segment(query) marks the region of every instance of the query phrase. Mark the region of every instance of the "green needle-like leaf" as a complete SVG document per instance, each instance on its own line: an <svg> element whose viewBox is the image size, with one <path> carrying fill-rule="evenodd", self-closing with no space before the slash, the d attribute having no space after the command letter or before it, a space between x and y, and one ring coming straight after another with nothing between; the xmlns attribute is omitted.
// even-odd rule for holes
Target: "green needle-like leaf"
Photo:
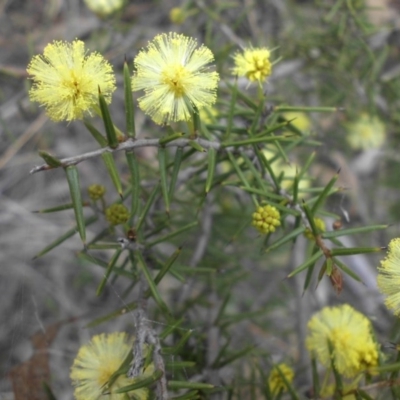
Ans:
<svg viewBox="0 0 400 400"><path fill-rule="evenodd" d="M61 236L52 242L32 258L34 260L46 254L74 235L75 235L78 230L78 229L77 225L69 230ZM92 216L84 220L86 226L88 226L98 220L98 216Z"/></svg>
<svg viewBox="0 0 400 400"><path fill-rule="evenodd" d="M170 134L159 139L159 145L162 146L172 141L182 138L185 134L182 132L175 132L171 134Z"/></svg>
<svg viewBox="0 0 400 400"><path fill-rule="evenodd" d="M289 233L283 237L279 239L266 248L265 251L266 253L270 251L280 247L285 244L291 241L304 232L305 230L304 226L302 226L298 228L293 230Z"/></svg>
<svg viewBox="0 0 400 400"><path fill-rule="evenodd" d="M154 279L154 284L158 285L162 279L172 266L181 253L182 248L178 248L169 258L165 263L161 270L158 273Z"/></svg>
<svg viewBox="0 0 400 400"><path fill-rule="evenodd" d="M99 103L102 117L104 124L107 137L107 141L109 146L112 148L116 148L119 144L115 128L111 118L108 107L103 95L102 94L99 89Z"/></svg>
<svg viewBox="0 0 400 400"><path fill-rule="evenodd" d="M385 248L379 247L359 247L355 248L335 248L331 250L330 251L332 256L346 256L360 254L372 253L379 252L385 250Z"/></svg>
<svg viewBox="0 0 400 400"><path fill-rule="evenodd" d="M165 205L167 214L170 212L169 205L170 207L169 198L168 188L167 173L166 150L166 149L162 147L161 146L158 150L159 172L160 170L160 180L162 193L164 200Z"/></svg>
<svg viewBox="0 0 400 400"><path fill-rule="evenodd" d="M131 200L130 221L131 226L133 219L137 212L139 206L140 190L140 184L139 165L133 152L126 152L126 157L129 170L130 174L131 190Z"/></svg>
<svg viewBox="0 0 400 400"><path fill-rule="evenodd" d="M194 149L200 152L206 152L206 150L197 142L193 140L190 140L189 143L190 146Z"/></svg>
<svg viewBox="0 0 400 400"><path fill-rule="evenodd" d="M145 206L142 211L140 216L139 217L136 227L136 233L137 231L138 233L141 228L142 224L143 224L148 212L149 212L150 208L153 203L155 199L160 186L161 185L156 185L150 195Z"/></svg>
<svg viewBox="0 0 400 400"><path fill-rule="evenodd" d="M148 387L158 380L163 376L163 372L160 370L155 370L151 376L145 378L141 377L135 378L135 383L123 387L119 389L115 390L115 393L121 394L136 390L144 387Z"/></svg>
<svg viewBox="0 0 400 400"><path fill-rule="evenodd" d="M166 368L169 369L181 369L194 367L196 366L196 362L188 361L167 361L165 364Z"/></svg>
<svg viewBox="0 0 400 400"><path fill-rule="evenodd" d="M84 124L85 126L92 135L94 139L98 142L101 147L107 147L108 143L107 144L107 140L88 120L84 120Z"/></svg>
<svg viewBox="0 0 400 400"><path fill-rule="evenodd" d="M123 195L122 185L119 173L116 166L115 161L112 154L107 152L101 155L107 170L116 189L120 197L124 196Z"/></svg>
<svg viewBox="0 0 400 400"><path fill-rule="evenodd" d="M211 147L208 151L208 162L207 177L206 181L205 190L206 194L210 191L213 181L216 163L216 159L217 153L215 149Z"/></svg>
<svg viewBox="0 0 400 400"><path fill-rule="evenodd" d="M335 230L327 232L323 232L321 235L322 238L328 238L326 239L334 238L342 236L359 234L360 233L364 233L379 230L385 229L389 227L389 225L374 225L370 226L366 226L362 227L345 229Z"/></svg>
<svg viewBox="0 0 400 400"><path fill-rule="evenodd" d="M96 294L98 296L101 294L105 286L107 281L117 262L119 257L123 250L122 248L116 250L111 259L109 263L104 276L100 284L97 289Z"/></svg>
<svg viewBox="0 0 400 400"><path fill-rule="evenodd" d="M218 364L214 363L212 366L217 369L221 368L246 355L253 351L256 347L255 345L250 345L241 350L238 351L228 356L224 359L218 362Z"/></svg>
<svg viewBox="0 0 400 400"><path fill-rule="evenodd" d="M314 254L307 260L298 267L287 276L287 278L290 278L296 275L306 269L317 261L323 254L322 250L319 250Z"/></svg>
<svg viewBox="0 0 400 400"><path fill-rule="evenodd" d="M131 80L130 73L127 61L125 60L123 69L124 85L125 110L127 136L134 138L136 135L135 128L134 113L134 109L132 93Z"/></svg>
<svg viewBox="0 0 400 400"><path fill-rule="evenodd" d="M211 384L203 383L199 382L181 381L177 381L169 380L168 383L168 388L173 390L182 389L195 389L200 390L213 389L215 386Z"/></svg>
<svg viewBox="0 0 400 400"><path fill-rule="evenodd" d="M108 322L113 319L133 311L137 308L137 302L133 302L128 304L127 304L120 308L112 312L101 317L97 318L86 325L86 328L93 328L105 322Z"/></svg>
<svg viewBox="0 0 400 400"><path fill-rule="evenodd" d="M265 136L261 137L255 137L242 140L221 143L221 147L225 148L230 147L237 147L252 144L271 142L275 141L286 142L290 142L293 140L291 137L283 136Z"/></svg>
<svg viewBox="0 0 400 400"><path fill-rule="evenodd" d="M48 153L44 151L41 150L38 152L40 157L51 167L55 168L63 166L60 160Z"/></svg>
<svg viewBox="0 0 400 400"><path fill-rule="evenodd" d="M176 151L173 163L173 168L170 181L169 194L169 198L171 202L173 197L173 196L181 164L182 160L183 152L183 148L179 147Z"/></svg>
<svg viewBox="0 0 400 400"><path fill-rule="evenodd" d="M229 105L228 118L225 131L224 136L223 135L224 140L229 140L232 130L234 118L236 113L235 114L235 109L237 104L237 100L238 90L237 85L233 85L235 86L231 86L232 91L231 92L230 100Z"/></svg>
<svg viewBox="0 0 400 400"><path fill-rule="evenodd" d="M65 168L65 169L71 197L75 214L75 218L77 223L77 227L82 241L85 245L86 240L85 219L84 221L82 202L79 180L78 170L76 166L69 166Z"/></svg>
<svg viewBox="0 0 400 400"><path fill-rule="evenodd" d="M336 182L338 178L339 174L335 174L332 178L318 197L312 207L311 212L314 216L315 213L329 195L330 191Z"/></svg>
<svg viewBox="0 0 400 400"><path fill-rule="evenodd" d="M58 206L45 209L32 211L32 213L37 213L41 214L58 212L60 211L69 210L73 208L73 203L67 203L69 204L65 204ZM90 203L88 202L83 202L81 206L86 207L90 205Z"/></svg>
<svg viewBox="0 0 400 400"><path fill-rule="evenodd" d="M149 286L149 288L155 301L162 311L168 315L168 316L171 314L167 306L164 301L163 301L155 283L152 277L150 272L147 267L145 262L140 252L136 252L136 255L138 263L137 264L140 269L144 275Z"/></svg>
<svg viewBox="0 0 400 400"><path fill-rule="evenodd" d="M164 353L164 351L163 350L163 354L170 354L172 355L179 354L180 351L191 336L193 332L193 330L189 330L185 332L179 342L173 347L169 349Z"/></svg>
<svg viewBox="0 0 400 400"><path fill-rule="evenodd" d="M171 400L199 400L203 397L197 390L193 390L191 391L186 393L182 395L176 396L171 398Z"/></svg>
<svg viewBox="0 0 400 400"><path fill-rule="evenodd" d="M355 280L359 282L363 282L361 278L353 271L343 263L339 260L336 258L333 259L333 260L336 265L344 272Z"/></svg>

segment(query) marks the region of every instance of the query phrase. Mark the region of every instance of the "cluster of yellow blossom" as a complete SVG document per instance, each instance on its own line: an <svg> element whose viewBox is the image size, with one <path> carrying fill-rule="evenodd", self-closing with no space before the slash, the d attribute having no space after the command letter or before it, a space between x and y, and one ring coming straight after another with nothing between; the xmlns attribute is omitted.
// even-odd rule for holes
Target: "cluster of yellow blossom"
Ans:
<svg viewBox="0 0 400 400"><path fill-rule="evenodd" d="M237 53L234 57L235 66L232 70L233 74L240 76L245 77L251 82L257 82L261 85L261 82L265 81L267 77L271 75L272 69L272 65L270 61L270 51L266 48L248 48L241 53Z"/></svg>
<svg viewBox="0 0 400 400"><path fill-rule="evenodd" d="M269 205L259 206L252 216L252 224L260 233L265 234L271 233L275 231L276 227L280 226L280 214L278 210L273 206Z"/></svg>
<svg viewBox="0 0 400 400"><path fill-rule="evenodd" d="M135 71L132 78L132 91L144 90L144 95L138 99L139 107L157 123L166 124L176 121L189 120L194 112L199 112L202 108L212 106L215 102L219 77L218 73L209 69L209 65L214 59L213 53L204 45L198 47L195 39L175 33L157 35L148 46L140 51L134 60ZM111 65L99 53L86 54L83 41L75 40L71 43L56 41L46 46L42 55L35 55L26 70L34 82L29 93L30 99L43 105L51 119L55 121L82 119L85 113L90 113L95 110L98 102L98 93L100 89L106 101L110 104L116 81ZM236 54L234 58L235 62L234 74L247 77L251 81L263 82L271 74L270 51L264 48L244 49L243 54ZM117 2L111 6L122 6L122 2ZM103 7L103 2L96 5ZM90 8L92 3L88 2Z"/></svg>
<svg viewBox="0 0 400 400"><path fill-rule="evenodd" d="M312 317L308 324L308 335L306 339L306 345L312 356L321 362L325 367L329 368L332 360L337 372L346 377L355 377L358 373L372 368L378 365L378 346L374 340L370 321L363 315L346 304L345 305L334 307L326 307Z"/></svg>
<svg viewBox="0 0 400 400"><path fill-rule="evenodd" d="M125 333L119 332L108 334L102 334L94 336L89 343L80 348L71 368L70 376L75 388L74 395L77 400L95 400L99 399L110 400L114 400L135 399L144 400L148 398L148 388L143 388L126 393L116 393L117 390L133 384L136 378L127 378L126 373L122 373L110 384L110 379L118 370L128 355L132 350L134 339L130 337ZM154 364L150 364L140 377L148 377L154 372Z"/></svg>
<svg viewBox="0 0 400 400"><path fill-rule="evenodd" d="M385 302L386 306L394 312L394 314L400 316L400 238L394 238L389 244L386 258L382 260L378 269L377 285L380 290L386 297Z"/></svg>

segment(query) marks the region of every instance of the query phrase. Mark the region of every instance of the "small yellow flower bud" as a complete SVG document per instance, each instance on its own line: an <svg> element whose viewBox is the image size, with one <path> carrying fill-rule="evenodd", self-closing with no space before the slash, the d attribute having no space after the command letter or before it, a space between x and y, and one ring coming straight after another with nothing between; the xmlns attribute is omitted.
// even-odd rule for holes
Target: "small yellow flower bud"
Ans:
<svg viewBox="0 0 400 400"><path fill-rule="evenodd" d="M186 14L183 8L179 7L175 7L171 9L169 15L171 22L177 25L182 25L186 18Z"/></svg>
<svg viewBox="0 0 400 400"><path fill-rule="evenodd" d="M129 212L127 208L122 204L114 204L112 205L106 209L105 214L106 218L110 223L112 225L118 225L124 223L128 220L129 216Z"/></svg>
<svg viewBox="0 0 400 400"><path fill-rule="evenodd" d="M314 218L314 223L319 233L320 232L324 232L326 231L326 227L325 223L322 219L318 218ZM305 232L304 230L304 235L307 239L312 240L314 240L315 239L313 233L310 228L306 228Z"/></svg>
<svg viewBox="0 0 400 400"><path fill-rule="evenodd" d="M280 214L278 210L274 207L270 205L263 206L259 206L252 216L252 224L260 233L265 234L271 233L275 231L276 227L280 226Z"/></svg>
<svg viewBox="0 0 400 400"><path fill-rule="evenodd" d="M88 193L90 198L94 201L98 200L104 196L106 190L104 186L102 185L97 184L93 184L88 187Z"/></svg>

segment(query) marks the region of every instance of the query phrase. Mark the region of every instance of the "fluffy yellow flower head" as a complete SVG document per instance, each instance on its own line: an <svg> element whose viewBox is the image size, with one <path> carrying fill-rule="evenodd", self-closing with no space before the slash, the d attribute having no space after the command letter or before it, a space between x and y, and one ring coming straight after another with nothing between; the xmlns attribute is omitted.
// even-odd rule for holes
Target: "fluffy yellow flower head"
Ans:
<svg viewBox="0 0 400 400"><path fill-rule="evenodd" d="M400 316L400 238L395 238L389 243L387 257L383 260L382 260L378 268L377 285L381 292L386 296L385 305L394 312L395 315Z"/></svg>
<svg viewBox="0 0 400 400"><path fill-rule="evenodd" d="M266 48L247 48L241 53L235 54L234 59L235 67L231 70L234 75L246 77L251 83L256 81L260 84L265 81L267 77L271 75L272 67L270 60L270 51Z"/></svg>
<svg viewBox="0 0 400 400"><path fill-rule="evenodd" d="M308 335L306 339L306 345L312 356L319 360L325 367L329 368L331 364L331 356L336 369L339 373L347 377L353 377L359 373L378 364L378 347L373 338L371 331L371 325L369 320L362 314L346 304L345 305L334 307L326 307L312 317L308 324ZM332 356L330 353L329 342L332 348Z"/></svg>
<svg viewBox="0 0 400 400"><path fill-rule="evenodd" d="M56 41L46 46L42 55L37 55L33 57L27 69L28 74L32 76L33 85L29 92L30 101L39 103L45 107L50 118L55 121L65 120L69 121L83 118L85 112L90 113L94 105L98 105L98 89L99 87L107 102L111 102L111 96L116 87L114 74L111 65L98 53L86 54L83 41L75 40L71 43Z"/></svg>
<svg viewBox="0 0 400 400"><path fill-rule="evenodd" d="M363 113L357 120L347 125L347 141L351 148L358 150L366 150L381 147L385 141L386 137L385 127L381 120L378 117Z"/></svg>
<svg viewBox="0 0 400 400"><path fill-rule="evenodd" d="M131 379L124 375L119 375L109 388L107 384L111 377L119 368L129 353L132 349L133 340L125 333L116 332L111 334L102 334L94 336L90 342L80 348L72 366L70 376L75 387L74 395L77 400L119 400L138 399L143 400L148 398L148 391L145 387L131 392L119 394L115 393L118 389L134 383L134 379ZM152 365L146 369L142 376L150 376L154 369Z"/></svg>
<svg viewBox="0 0 400 400"><path fill-rule="evenodd" d="M285 363L281 363L275 366L274 366L269 375L268 380L268 384L271 392L275 394L280 393L278 392L287 390L287 387L281 375L281 372L285 378L288 383L292 383L294 376L294 370Z"/></svg>
<svg viewBox="0 0 400 400"><path fill-rule="evenodd" d="M269 205L259 206L256 211L252 216L252 224L260 233L265 234L271 233L275 231L276 227L280 226L280 214L278 210L273 206Z"/></svg>
<svg viewBox="0 0 400 400"><path fill-rule="evenodd" d="M213 53L203 45L196 49L197 45L197 40L175 33L157 35L146 49L141 50L133 62L136 69L132 79L132 91L144 90L144 95L138 99L139 107L158 124L169 123L175 121L190 120L195 107L199 110L204 107L208 107L215 103L217 86L219 79L218 73L210 71L207 65L214 60Z"/></svg>
<svg viewBox="0 0 400 400"><path fill-rule="evenodd" d="M113 14L114 13L119 10L124 6L125 0L84 0L84 2L89 9L96 14L101 17L106 17Z"/></svg>

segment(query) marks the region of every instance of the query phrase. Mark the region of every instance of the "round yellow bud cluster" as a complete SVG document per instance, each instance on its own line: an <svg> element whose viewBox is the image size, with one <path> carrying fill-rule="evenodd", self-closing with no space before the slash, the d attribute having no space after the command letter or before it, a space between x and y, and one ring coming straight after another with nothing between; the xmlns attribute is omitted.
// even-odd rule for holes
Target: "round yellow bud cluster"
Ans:
<svg viewBox="0 0 400 400"><path fill-rule="evenodd" d="M112 205L106 209L105 214L107 221L112 225L118 225L124 223L128 220L129 216L129 212L127 208L122 204L114 204Z"/></svg>
<svg viewBox="0 0 400 400"><path fill-rule="evenodd" d="M252 216L252 224L260 233L265 234L271 233L275 231L276 227L280 226L280 214L278 210L273 206L269 205L259 206Z"/></svg>
<svg viewBox="0 0 400 400"><path fill-rule="evenodd" d="M102 185L97 184L93 184L88 187L88 192L90 199L94 201L98 200L104 196L106 190L104 186Z"/></svg>
<svg viewBox="0 0 400 400"><path fill-rule="evenodd" d="M323 220L319 218L314 218L314 223L316 227L318 232L325 232L326 230L326 226L324 220ZM307 239L312 240L314 240L315 239L313 233L310 228L306 228L305 232L304 230L304 235Z"/></svg>
<svg viewBox="0 0 400 400"><path fill-rule="evenodd" d="M281 375L283 375L288 383L292 383L294 376L294 370L285 363L281 363L274 366L269 375L268 379L268 383L270 390L273 394L277 394L280 392L286 391L287 387L285 382Z"/></svg>
<svg viewBox="0 0 400 400"><path fill-rule="evenodd" d="M177 25L179 25L183 24L186 18L186 14L183 8L179 7L175 7L171 9L169 15L171 22Z"/></svg>

